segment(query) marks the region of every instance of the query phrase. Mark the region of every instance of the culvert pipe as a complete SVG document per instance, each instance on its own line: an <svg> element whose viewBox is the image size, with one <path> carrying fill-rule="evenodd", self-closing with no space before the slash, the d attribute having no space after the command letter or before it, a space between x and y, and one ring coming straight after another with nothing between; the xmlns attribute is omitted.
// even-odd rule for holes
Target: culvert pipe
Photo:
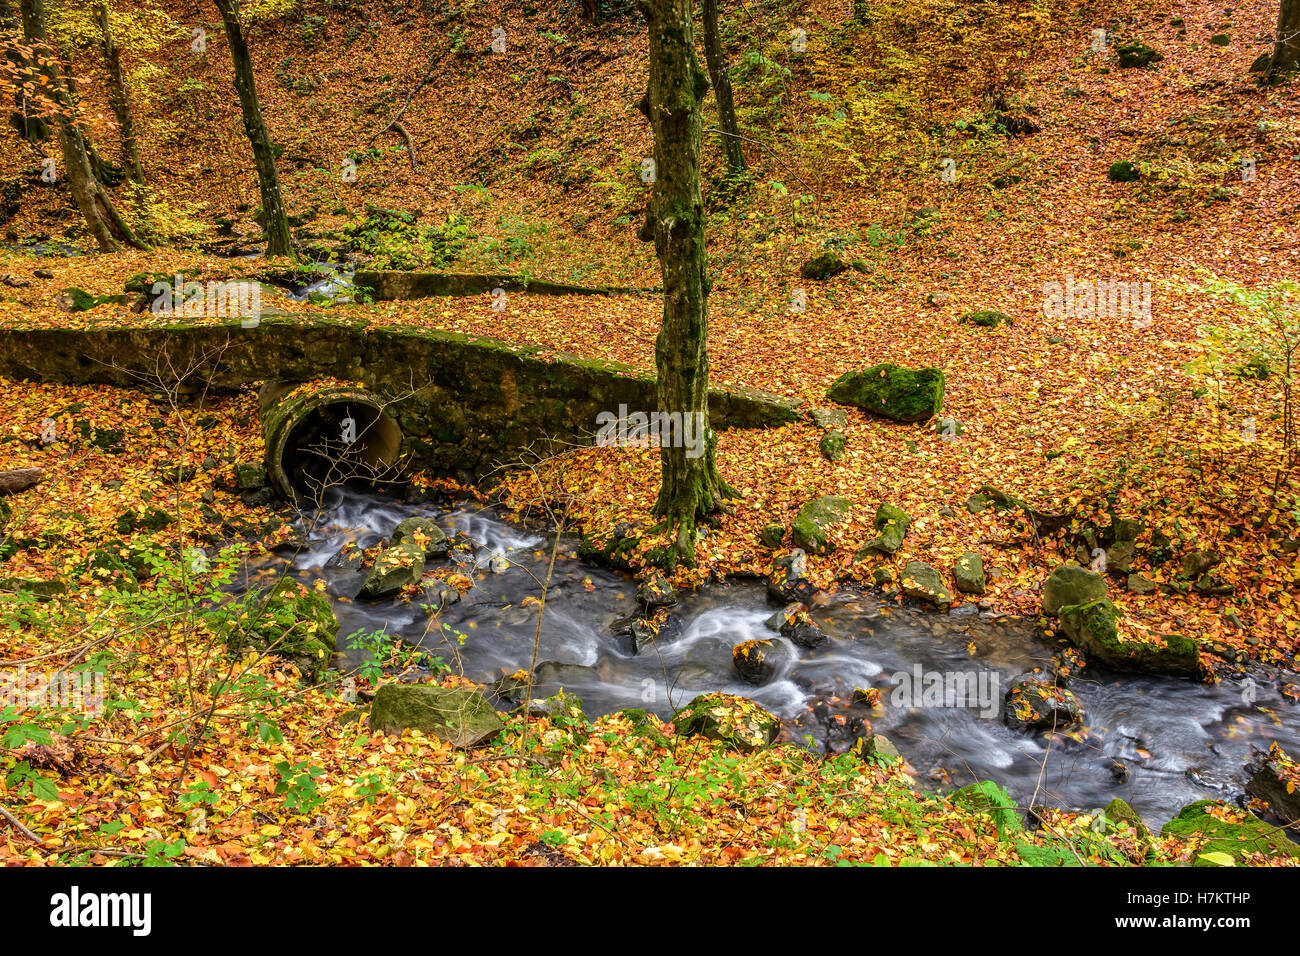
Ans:
<svg viewBox="0 0 1300 956"><path fill-rule="evenodd" d="M328 383L267 383L259 394L260 416L265 443L265 467L272 489L291 502L313 501L325 487L357 483L372 484L392 481L400 477L403 460L403 435L400 427L384 408L383 404L364 388Z"/></svg>

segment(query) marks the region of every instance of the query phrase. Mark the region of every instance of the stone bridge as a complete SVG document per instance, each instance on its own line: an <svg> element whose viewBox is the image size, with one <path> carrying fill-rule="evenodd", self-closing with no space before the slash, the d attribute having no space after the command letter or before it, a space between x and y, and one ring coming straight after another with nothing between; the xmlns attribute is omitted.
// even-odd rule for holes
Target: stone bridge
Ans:
<svg viewBox="0 0 1300 956"><path fill-rule="evenodd" d="M315 432L307 420L342 416L347 408L364 410L360 437L373 464L381 465L403 455L437 473L471 483L529 450L551 450L566 445L590 443L601 411L653 411L656 407L655 378L627 366L447 331L372 326L364 319L288 316L263 317L255 328L243 328L238 318L209 324L114 324L72 328L0 329L0 376L15 380L69 384L102 384L133 388L178 387L186 393L264 383L263 424L268 446L268 466L282 493L291 493L292 471L281 459ZM776 426L800 418L799 403L757 390L717 387L709 392L713 428ZM360 384L361 388L290 389L291 385L328 379ZM295 408L272 410L286 397L299 403Z"/></svg>

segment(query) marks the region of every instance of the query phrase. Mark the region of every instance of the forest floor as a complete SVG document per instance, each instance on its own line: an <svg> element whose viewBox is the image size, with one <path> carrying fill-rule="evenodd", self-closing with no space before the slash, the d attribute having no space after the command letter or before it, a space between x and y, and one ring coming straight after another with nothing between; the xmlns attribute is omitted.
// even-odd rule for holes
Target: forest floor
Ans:
<svg viewBox="0 0 1300 956"><path fill-rule="evenodd" d="M983 484L1104 527L1111 513L1143 519L1143 552L1159 532L1179 555L1213 550L1226 595L1177 588L1177 567L1138 560L1133 569L1168 587L1142 595L1111 585L1130 641L1175 632L1199 640L1210 664L1225 652L1291 668L1300 662L1300 474L1281 469L1281 374L1260 380L1231 373L1254 357L1249 348L1216 347L1212 326L1241 326L1253 313L1208 290L1221 281L1256 290L1293 278L1300 244L1300 101L1294 84L1261 88L1246 74L1275 15L1264 3L1235 10L1189 1L1088 20L1041 3L1020 16L929 2L889 8L868 37L827 5L754 4L749 27L766 38L736 69L742 121L761 140L749 189L726 204L713 180L709 349L713 383L759 387L819 407L839 374L883 362L945 370L945 413L963 425L956 437L847 409L845 457L825 461L813 423L719 435L720 469L744 498L698 545L696 569L678 569L677 584L770 571L775 554L758 537L818 494L845 495L854 505L833 553L810 560L813 581L828 589L921 559L948 573L960 554L978 552L992 573L982 606L990 613L1038 615L1044 578L1073 552L1065 538L1040 537L991 510L969 514L966 499ZM24 804L29 828L59 835L36 849L11 836L6 852L34 860L75 856L74 845L171 847L206 862L417 861L451 854L528 862L833 861L830 845L854 860L1016 861L985 817L890 789L896 768L834 769L814 785L798 751L782 747L722 772L708 749L629 751L607 739L621 727L606 717L582 743L544 721L534 733L570 753L545 769L547 793L572 794L573 815L528 803L512 763L459 756L432 741L386 740L338 720L351 707L263 662L249 668L284 698L273 716L283 740L250 739L232 717L190 758L156 728L182 697L199 713L204 701L156 628L118 639L101 622L107 588L81 578L75 594L25 608L0 643L0 661L22 660L101 639L132 666L139 739L128 746L85 744L64 768L59 800ZM439 231L357 239L377 266L412 255L422 268L515 272L567 282L657 285L654 251L632 239L647 192L636 173L651 144L643 120L628 107L644 84L644 40L630 25L569 29L482 3L469 18L410 31L382 16L357 21L373 34L338 65L342 29L324 9L323 35L306 40L307 21L274 22L255 37L268 120L283 151L290 211L309 213L303 245L330 246L373 205L412 211ZM5 382L0 398L0 456L6 468L44 467L43 484L9 500L23 547L3 563L4 576L69 579L104 540L201 544L204 505L256 529L263 548L290 533L280 514L243 505L230 486L232 465L262 457L254 392L214 397L203 407L174 406L168 394ZM217 41L196 69L180 43L160 47L159 122L147 132L156 218L181 233L217 215L233 221L233 244L256 241L248 210L257 191L235 139L228 74ZM651 368L662 303L653 295L563 299L517 294L498 312L488 297L361 305L264 302L300 316L361 313L371 322L455 330ZM197 280L257 275L268 263L172 249L74 257L0 248L0 269L19 286L0 289L0 322L10 328L165 320L110 304L73 314L58 305L65 288L115 295L131 275L154 270ZM579 449L554 462L577 501L572 519L590 534L627 520L648 525L659 477L656 450ZM361 147L425 71L427 37L477 36L500 19L515 37L505 58L437 46L437 76L405 116L419 143L421 172L410 171L404 151ZM1151 314L1044 314L1046 282L1150 283ZM75 218L63 193L33 197L7 225L15 242L57 235ZM914 524L897 555L854 562L881 501L903 507ZM1127 69L1087 49L1093 21L1163 52L1154 69ZM165 795L184 769L219 792L207 837L190 827L198 796L183 809ZM668 761L710 795L674 819L653 818ZM808 840L799 839L789 799L750 800L743 822L724 807L747 786L784 794L806 782ZM116 530L122 512L156 506L177 518L165 533ZM800 265L827 249L859 266L823 282L800 277ZM277 785L321 796L306 814L260 808ZM613 777L645 802L606 807L583 783ZM521 506L538 494L524 472L506 480L504 498ZM971 310L995 309L1014 320L991 330L958 322ZM996 131L999 110L1040 127L1025 137ZM787 22L808 27L808 54L790 56ZM1106 171L1123 159L1138 164L1138 181L1112 182ZM6 172L20 176L35 161L15 142ZM333 172L348 156L359 156L358 181L341 184ZM182 487L165 478L177 464L195 469ZM1088 828L1089 818L1063 814L1054 826ZM60 441L40 441L44 420L55 419ZM361 770L385 778L372 801ZM945 156L955 159L955 182L938 175Z"/></svg>

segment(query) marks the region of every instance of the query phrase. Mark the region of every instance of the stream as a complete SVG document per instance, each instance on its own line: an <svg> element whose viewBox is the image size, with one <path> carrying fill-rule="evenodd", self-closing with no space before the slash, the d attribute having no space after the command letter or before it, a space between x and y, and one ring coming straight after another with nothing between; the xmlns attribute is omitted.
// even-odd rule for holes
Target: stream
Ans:
<svg viewBox="0 0 1300 956"><path fill-rule="evenodd" d="M830 640L815 650L794 646L765 625L779 607L769 601L762 582L744 581L683 592L655 646L636 654L629 640L615 636L615 622L638 613L635 581L577 560L577 538L562 538L540 635L537 697L560 687L581 697L589 717L638 706L666 718L700 692L719 691L750 697L781 717L789 737L821 750L845 750L854 718L867 717L873 731L887 735L916 770L920 785L940 790L987 778L999 782L1016 800L1079 810L1095 809L1120 796L1156 828L1186 804L1204 798L1235 800L1243 791L1253 746L1264 750L1273 739L1293 752L1300 751L1299 705L1281 696L1278 673L1259 668L1243 679L1212 685L1171 678L1103 672L1092 666L1069 684L1084 710L1083 732L1051 737L1014 732L1004 724L1002 697L1015 679L1050 659L1056 648L1023 619L985 617L969 604L948 614L899 607L869 592L847 588L820 597L810 613ZM290 560L290 572L306 580L325 578L341 624L339 643L347 663L346 637L359 630L384 631L420 645L472 680L487 682L530 665L538 606L522 603L544 580L554 536L531 530L488 509L405 504L372 493L334 491L305 548ZM399 520L417 515L434 518L458 545L447 558L430 560L426 569L448 562L474 581L474 587L436 617L414 601L353 602L367 573L326 566L329 558L350 542L366 548L385 540ZM791 658L769 683L757 687L742 680L732 664L732 646L750 638L788 643ZM897 685L914 683L919 674L970 674L995 693L977 700L917 698L899 702ZM855 688L879 688L881 708L850 703Z"/></svg>

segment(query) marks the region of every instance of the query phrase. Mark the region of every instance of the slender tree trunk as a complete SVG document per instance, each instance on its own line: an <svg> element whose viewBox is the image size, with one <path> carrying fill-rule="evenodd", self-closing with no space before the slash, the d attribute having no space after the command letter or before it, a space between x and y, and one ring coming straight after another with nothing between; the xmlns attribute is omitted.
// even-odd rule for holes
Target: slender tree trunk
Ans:
<svg viewBox="0 0 1300 956"><path fill-rule="evenodd" d="M19 18L9 0L0 0L0 36L5 46L5 58L15 78L14 109L9 122L23 139L32 143L43 142L49 138L49 125L39 116L40 111L29 103L23 87L24 81L30 78L33 65L25 50L24 36Z"/></svg>
<svg viewBox="0 0 1300 956"><path fill-rule="evenodd" d="M53 53L47 41L43 0L20 0L24 37L42 60L41 68L48 82L50 93L61 110L57 119L61 151L73 198L84 217L90 232L102 252L116 251L124 244L147 249L119 215L110 195L93 173L84 138L76 126L72 102L59 71L54 64Z"/></svg>
<svg viewBox="0 0 1300 956"><path fill-rule="evenodd" d="M121 64L120 52L113 37L107 4L100 4L98 8L102 47L109 83L110 104L118 121L122 142L124 163L129 179L138 184L143 184L145 180L136 132L126 84Z"/></svg>
<svg viewBox="0 0 1300 956"><path fill-rule="evenodd" d="M709 84L695 56L691 0L640 0L639 5L649 27L650 62L648 92L639 105L654 129L655 183L639 238L654 242L661 267L664 291L663 321L656 343L657 393L659 412L680 413L703 444L686 448L681 433L661 443L662 486L654 510L675 531L678 556L693 564L695 522L726 507L723 498L739 496L720 477L716 463L716 438L708 422L707 300L710 289L705 252L705 220L700 183L701 103Z"/></svg>
<svg viewBox="0 0 1300 956"><path fill-rule="evenodd" d="M268 256L293 256L292 240L271 142L258 99L251 56L240 24L238 0L215 0L228 38L245 131L251 146L258 175Z"/></svg>
<svg viewBox="0 0 1300 956"><path fill-rule="evenodd" d="M733 175L743 172L746 168L741 137L735 113L733 93L728 71L728 65L722 45L718 25L718 0L703 0L702 5L706 60L711 82L715 92L723 141L723 147L729 171Z"/></svg>
<svg viewBox="0 0 1300 956"><path fill-rule="evenodd" d="M1279 14L1276 39L1268 72L1270 76L1291 71L1300 66L1300 0L1281 0Z"/></svg>

